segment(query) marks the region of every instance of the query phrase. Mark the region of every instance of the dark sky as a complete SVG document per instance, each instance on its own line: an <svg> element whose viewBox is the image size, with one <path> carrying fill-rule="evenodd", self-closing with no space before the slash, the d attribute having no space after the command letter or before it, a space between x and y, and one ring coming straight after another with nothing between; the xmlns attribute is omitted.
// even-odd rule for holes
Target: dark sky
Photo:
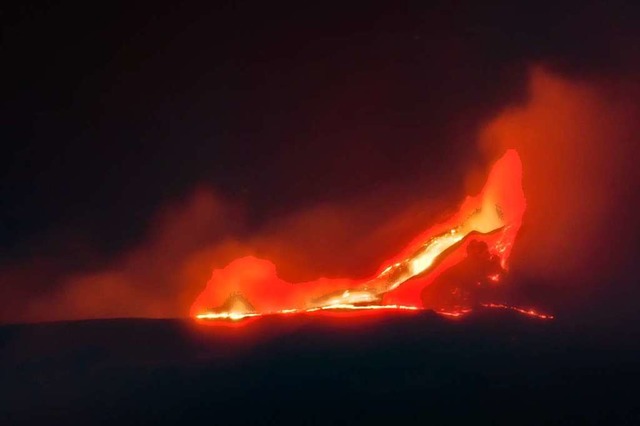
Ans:
<svg viewBox="0 0 640 426"><path fill-rule="evenodd" d="M484 164L474 140L479 127L504 107L524 100L530 64L541 63L567 78L615 81L630 78L640 71L638 6L631 2L451 2L405 5L395 1L359 7L324 3L275 6L270 2L214 2L206 8L160 4L43 2L37 5L18 1L2 5L2 81L0 181L0 264L11 266L37 256L63 270L105 262L143 239L151 217L166 204L176 202L202 184L241 204L247 216L242 232L249 234L270 219L325 201L340 202L393 185L422 190L425 197L460 197L465 173L472 165Z"/></svg>

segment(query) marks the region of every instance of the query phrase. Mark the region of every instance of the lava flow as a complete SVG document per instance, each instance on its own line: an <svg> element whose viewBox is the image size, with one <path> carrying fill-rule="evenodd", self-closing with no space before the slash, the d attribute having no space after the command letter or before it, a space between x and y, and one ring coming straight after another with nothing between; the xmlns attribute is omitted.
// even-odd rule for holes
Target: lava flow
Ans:
<svg viewBox="0 0 640 426"><path fill-rule="evenodd" d="M359 314L376 311L415 311L430 309L448 316L459 317L471 311L473 307L506 308L541 318L550 317L533 311L488 302L484 300L506 272L507 262L526 207L522 184L522 167L519 155L515 150L509 150L493 166L483 189L478 195L466 198L455 215L448 220L423 231L396 256L383 263L376 274L365 280L319 278L315 281L293 284L284 281L277 276L275 265L271 261L250 257L238 258L222 269L215 270L205 289L193 303L190 313L192 317L214 323L221 323L259 317L265 315L285 315L320 312L344 313L349 312Z"/></svg>

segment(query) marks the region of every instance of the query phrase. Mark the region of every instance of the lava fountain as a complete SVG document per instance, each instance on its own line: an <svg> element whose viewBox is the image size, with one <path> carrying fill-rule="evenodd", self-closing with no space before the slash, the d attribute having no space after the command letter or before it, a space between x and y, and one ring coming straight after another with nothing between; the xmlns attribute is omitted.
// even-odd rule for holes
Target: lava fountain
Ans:
<svg viewBox="0 0 640 426"><path fill-rule="evenodd" d="M457 213L444 222L431 227L422 232L399 253L383 263L375 274L365 280L320 278L312 282L288 283L278 277L275 266L271 261L248 256L237 259L222 269L214 270L210 280L191 306L190 316L207 323L226 323L268 315L281 315L320 312L344 312L359 313L378 311L414 311L429 309L455 318L471 311L473 307L504 308L543 318L550 317L535 312L487 301L485 295L500 282L507 268L507 262L516 236L521 226L526 203L522 187L522 163L516 150L508 150L492 167L485 185L479 194L466 197Z"/></svg>

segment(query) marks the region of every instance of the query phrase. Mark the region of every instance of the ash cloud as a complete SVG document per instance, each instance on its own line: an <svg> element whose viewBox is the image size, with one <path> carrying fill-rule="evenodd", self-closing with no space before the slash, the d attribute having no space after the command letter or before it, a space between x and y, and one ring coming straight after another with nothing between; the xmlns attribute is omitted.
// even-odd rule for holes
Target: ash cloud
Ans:
<svg viewBox="0 0 640 426"><path fill-rule="evenodd" d="M560 276L571 273L603 251L600 244L614 240L624 241L630 224L621 220L621 212L632 205L632 196L638 188L636 161L639 152L637 127L639 88L636 82L614 83L573 80L553 74L539 67L532 70L529 87L530 97L525 105L507 109L481 131L481 147L488 152L514 147L520 152L524 165L524 185L528 201L527 223L528 231L521 239L519 250L533 257L528 261L534 269L549 269ZM554 260L558 253L563 253L561 262Z"/></svg>
<svg viewBox="0 0 640 426"><path fill-rule="evenodd" d="M393 254L416 233L445 217L456 203L426 199L414 189L389 185L376 192L341 201L323 203L266 221L256 230L248 226L246 207L236 200L225 199L210 188L200 187L155 213L141 242L92 270L53 274L35 258L0 273L6 288L18 288L33 280L57 279L52 291L40 295L15 293L4 297L12 300L13 310L4 314L2 321L31 321L111 317L184 317L190 304L208 280L212 268L222 267L238 256L254 255L274 261L282 278L292 282L310 280L321 276L354 277L370 275L384 258ZM512 257L512 276L558 287L573 287L572 291L584 291L623 270L635 225L629 223L630 210L625 208L638 188L635 160L638 153L635 118L638 113L636 84L565 78L538 66L531 68L527 101L520 105L508 107L481 127L477 140L487 164L506 149L517 148L523 160L524 188L528 203L524 224ZM474 192L475 181L484 181L484 173L476 171L456 178L466 182L466 191ZM456 193L459 202L465 194Z"/></svg>
<svg viewBox="0 0 640 426"><path fill-rule="evenodd" d="M480 135L480 147L489 155L510 146L519 151L523 161L523 184L528 203L528 208L520 237L515 246L513 260L515 278L533 283L540 288L549 287L539 303L553 303L554 297L560 300L561 309L570 305L593 304L602 311L621 308L624 297L609 303L610 307L599 306L603 294L627 293L631 301L637 293L634 248L639 228L636 215L640 176L636 162L640 156L640 129L638 125L640 114L640 81L635 78L620 79L567 77L539 66L531 69L528 99L525 104L508 108L483 128Z"/></svg>

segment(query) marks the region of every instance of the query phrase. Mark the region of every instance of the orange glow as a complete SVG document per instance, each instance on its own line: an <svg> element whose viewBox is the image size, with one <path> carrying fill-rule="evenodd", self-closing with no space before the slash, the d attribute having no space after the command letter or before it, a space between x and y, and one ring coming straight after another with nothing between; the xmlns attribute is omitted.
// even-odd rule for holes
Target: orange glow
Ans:
<svg viewBox="0 0 640 426"><path fill-rule="evenodd" d="M431 306L432 300L425 301L420 292L446 270L465 260L465 251L471 250L470 241L482 242L488 251L485 255L498 260L498 269L505 270L514 240L521 225L526 204L522 188L522 168L519 154L514 150L508 150L493 166L483 189L478 195L467 197L453 217L422 232L397 255L383 263L376 274L365 280L321 278L310 282L291 284L278 277L275 265L270 261L250 256L234 260L224 268L215 270L206 287L193 303L190 312L192 317L213 322L235 322L264 315L284 315L319 312L347 312L359 314L374 311L414 311ZM444 315L459 316L471 310L463 306L456 309L434 309ZM494 272L483 277L497 283L501 275Z"/></svg>
<svg viewBox="0 0 640 426"><path fill-rule="evenodd" d="M548 314L544 314L532 309L525 309L513 306L505 305L504 304L488 303L481 306L488 308L492 308L512 310L525 315L542 319L553 319L555 316Z"/></svg>
<svg viewBox="0 0 640 426"><path fill-rule="evenodd" d="M471 205L462 203L456 216L439 215L456 200L451 193L422 202L428 192L407 178L371 186L377 191L362 191L347 198L334 198L329 190L326 198L306 200L290 210L278 210L254 223L247 220L245 195L226 198L211 186L197 186L163 203L148 219L146 230L136 242L109 256L89 241L62 238L57 243L69 254L81 249L88 263L61 262L49 253L40 238L34 241L33 255L0 265L0 289L6 302L0 313L2 323L134 317L149 318L174 318L190 313L190 317L219 308L232 291L241 291L260 312L299 308L305 304L303 287L317 285L321 296L354 288L375 277L387 267L413 254L428 239L455 227ZM505 268L508 259L520 284L532 287L557 288L559 292L543 290L518 294L547 298L549 305L578 307L584 299L568 295L586 295L588 290L607 285L614 271L622 271L635 235L629 231L629 200L635 199L640 144L636 143L638 107L634 101L639 87L632 82L593 78L568 79L536 66L530 72L528 95L521 103L508 105L481 125L477 142L470 140L461 161L497 159L509 149L515 149L523 164L522 186L527 197L525 222L512 252L511 245L519 226L518 209L513 209L511 233L472 234L439 255L427 271L408 280L370 304L421 306L423 290L433 288L464 260L469 240L482 239L493 253L499 238L509 243L500 259ZM470 203L478 199L490 168L478 170L474 167L466 178ZM265 268L270 282L226 282L237 278L229 269ZM519 188L519 161L515 171L504 170L505 180L495 188ZM486 282L500 290L503 272ZM343 314L351 316L382 316L372 310ZM447 186L461 189L464 176L447 176L456 184ZM343 280L326 279L321 286L314 281L320 276L352 278ZM242 321L212 320L208 323L246 324L251 318ZM244 259L247 254L268 260L263 261ZM49 291L34 291L44 281ZM436 310L438 300L425 299ZM420 180L433 173L422 173Z"/></svg>

